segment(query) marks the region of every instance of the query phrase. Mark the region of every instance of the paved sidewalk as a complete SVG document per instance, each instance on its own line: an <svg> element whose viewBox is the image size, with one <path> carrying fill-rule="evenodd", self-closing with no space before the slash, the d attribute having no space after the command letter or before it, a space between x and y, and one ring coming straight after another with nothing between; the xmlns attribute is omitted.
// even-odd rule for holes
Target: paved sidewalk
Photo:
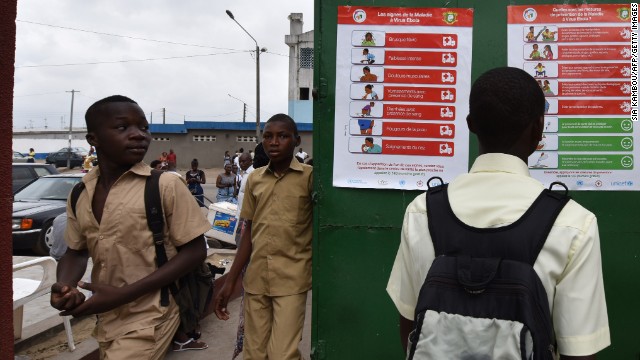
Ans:
<svg viewBox="0 0 640 360"><path fill-rule="evenodd" d="M26 360L47 359L55 360L60 359L68 360L83 359L97 349L97 344L94 339L90 337L95 322L92 316L73 322L73 333L77 350L69 353L66 342L66 338L61 328L59 332L52 334L47 334L52 327L60 328L61 320L57 311L49 305L49 295L45 295L26 305L24 310L25 326L24 340L16 342L16 359ZM236 339L240 301L239 297L228 304L231 317L228 321L221 321L213 314L204 319L201 323L202 329L202 338L209 346L207 350L176 352L169 352L166 358L171 360L186 359L190 360L207 359L231 359L234 349ZM307 302L307 312L300 349L305 359L310 359L311 317L311 311L312 297L310 292ZM208 261L218 266L224 265L228 270L231 266L235 254L235 250L209 249ZM29 273L21 273L21 276L37 279L41 276L41 271L34 270ZM13 262L19 263L33 258L15 256ZM84 278L88 279L91 269L90 263ZM242 360L242 354L235 359Z"/></svg>
<svg viewBox="0 0 640 360"><path fill-rule="evenodd" d="M201 340L208 344L209 348L205 350L198 350L179 352L169 352L166 357L167 360L210 360L212 359L231 360L235 346L237 329L239 317L238 316L240 304L240 298L229 303L229 310L231 314L231 318L227 321L221 321L213 314L202 321L202 336ZM309 293L307 304L307 308L304 328L300 349L304 359L310 359L311 327L311 293ZM241 353L236 359L242 360L243 358Z"/></svg>

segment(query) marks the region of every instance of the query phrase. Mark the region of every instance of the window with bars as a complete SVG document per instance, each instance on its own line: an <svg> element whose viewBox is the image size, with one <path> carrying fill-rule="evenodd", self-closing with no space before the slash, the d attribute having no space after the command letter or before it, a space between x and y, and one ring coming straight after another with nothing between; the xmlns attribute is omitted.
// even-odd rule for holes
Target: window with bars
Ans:
<svg viewBox="0 0 640 360"><path fill-rule="evenodd" d="M256 143L256 137L254 136L237 136L236 139L237 142L247 142Z"/></svg>
<svg viewBox="0 0 640 360"><path fill-rule="evenodd" d="M153 141L170 141L170 138L164 137L155 137L154 136Z"/></svg>
<svg viewBox="0 0 640 360"><path fill-rule="evenodd" d="M308 68L312 69L314 66L314 49L312 48L301 48L300 51L300 55L299 59L301 68Z"/></svg>
<svg viewBox="0 0 640 360"><path fill-rule="evenodd" d="M193 135L193 136L192 140L195 142L209 142L216 141L216 136L214 135Z"/></svg>

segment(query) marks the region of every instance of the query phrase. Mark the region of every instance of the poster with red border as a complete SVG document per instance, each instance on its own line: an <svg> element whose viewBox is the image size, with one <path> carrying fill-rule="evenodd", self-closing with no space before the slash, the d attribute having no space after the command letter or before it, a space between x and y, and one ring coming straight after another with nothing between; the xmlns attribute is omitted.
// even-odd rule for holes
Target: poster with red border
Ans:
<svg viewBox="0 0 640 360"><path fill-rule="evenodd" d="M521 5L508 7L508 65L528 71L537 81L545 95L544 134L536 150L529 158L528 164L532 176L546 184L559 180L574 190L617 190L640 191L640 129L638 125L638 14L637 4L627 4Z"/></svg>
<svg viewBox="0 0 640 360"><path fill-rule="evenodd" d="M428 179L434 176L450 179L468 170L468 131L465 119L468 112L468 98L470 89L473 10L454 8L415 8L340 6L338 10L337 38L333 185L339 187L403 189L426 189Z"/></svg>

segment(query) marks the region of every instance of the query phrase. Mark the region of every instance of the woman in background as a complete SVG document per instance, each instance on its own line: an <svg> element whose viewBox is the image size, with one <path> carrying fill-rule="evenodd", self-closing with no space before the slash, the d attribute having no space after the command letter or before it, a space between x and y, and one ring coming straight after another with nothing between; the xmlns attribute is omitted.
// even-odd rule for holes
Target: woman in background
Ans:
<svg viewBox="0 0 640 360"><path fill-rule="evenodd" d="M205 184L206 180L204 171L198 169L198 160L194 158L191 163L191 170L187 171L185 175L186 182L189 189L197 201L200 207L206 207L204 203L204 192L201 184Z"/></svg>
<svg viewBox="0 0 640 360"><path fill-rule="evenodd" d="M224 168L225 172L218 175L216 182L216 186L218 189L218 193L216 197L217 202L221 202L225 201L234 203L235 185L235 176L232 172L232 164L225 164Z"/></svg>

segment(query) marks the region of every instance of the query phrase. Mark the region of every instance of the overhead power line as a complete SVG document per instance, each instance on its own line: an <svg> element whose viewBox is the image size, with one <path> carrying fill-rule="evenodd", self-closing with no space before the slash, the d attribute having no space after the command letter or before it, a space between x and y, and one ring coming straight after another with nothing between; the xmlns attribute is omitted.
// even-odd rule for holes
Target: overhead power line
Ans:
<svg viewBox="0 0 640 360"><path fill-rule="evenodd" d="M37 25L63 29L95 34L116 37L145 41L170 44L175 45L195 47L216 49L221 50L229 50L240 51L236 49L224 48L204 45L198 44L193 44L170 41L153 39L109 33L95 31L69 27L49 24L31 21L17 19L16 22L19 22Z"/></svg>
<svg viewBox="0 0 640 360"><path fill-rule="evenodd" d="M250 50L240 50L236 51L221 53L201 54L181 56L177 56L158 58L136 59L121 60L109 61L100 61L80 63L54 64L27 65L19 66L15 66L16 69L21 68L55 67L72 66L85 65L108 64L118 63L137 62L164 60L178 59L189 58L204 57L237 53L250 52Z"/></svg>
<svg viewBox="0 0 640 360"><path fill-rule="evenodd" d="M43 26L68 30L83 32L101 35L116 37L145 41L160 43L170 44L175 45L195 47L216 49L221 50L225 50L242 51L237 49L226 48L204 45L198 44L194 44L171 41L154 39L139 37L116 34L101 32L90 30L76 28L43 23L25 20L19 20L19 19L15 21L25 23ZM264 51L267 53L283 57L289 57L289 55L282 54L269 51Z"/></svg>

